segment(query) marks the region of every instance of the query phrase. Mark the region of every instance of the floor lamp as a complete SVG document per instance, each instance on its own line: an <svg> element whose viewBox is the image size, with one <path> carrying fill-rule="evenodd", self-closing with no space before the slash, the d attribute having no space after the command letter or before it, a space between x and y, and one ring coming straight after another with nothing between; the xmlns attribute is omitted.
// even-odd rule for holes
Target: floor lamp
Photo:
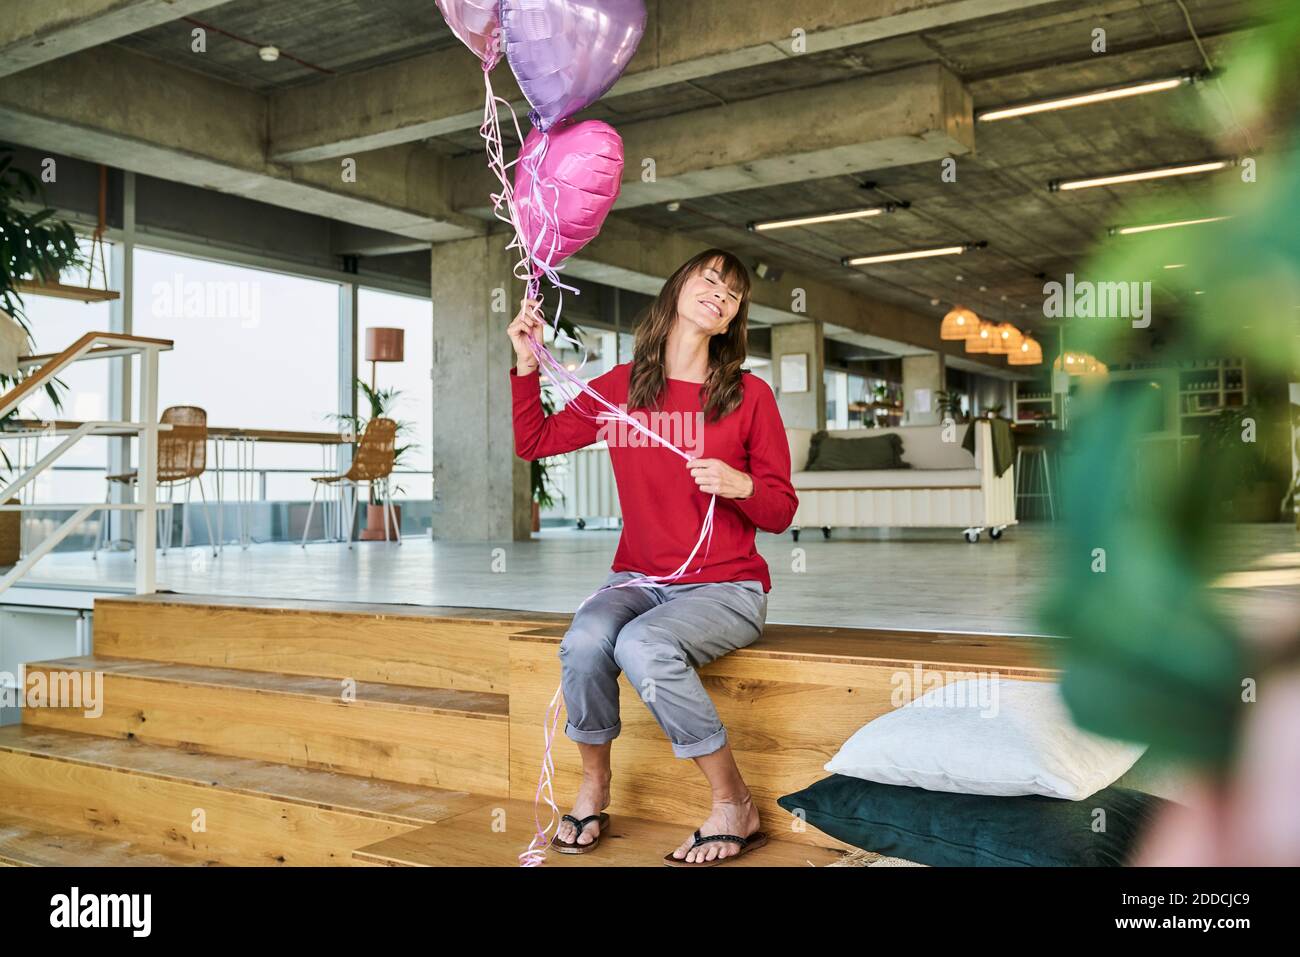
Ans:
<svg viewBox="0 0 1300 957"><path fill-rule="evenodd" d="M404 330L400 328L373 327L366 330L366 341L365 360L372 364L372 391L376 389L376 381L377 362L401 362L404 358Z"/></svg>

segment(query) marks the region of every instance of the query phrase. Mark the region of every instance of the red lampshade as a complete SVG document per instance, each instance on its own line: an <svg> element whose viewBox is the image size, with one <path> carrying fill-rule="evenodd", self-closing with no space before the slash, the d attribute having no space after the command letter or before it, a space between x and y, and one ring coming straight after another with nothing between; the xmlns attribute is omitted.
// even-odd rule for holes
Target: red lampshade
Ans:
<svg viewBox="0 0 1300 957"><path fill-rule="evenodd" d="M404 330L400 328L373 327L366 330L365 362L399 362L404 360Z"/></svg>

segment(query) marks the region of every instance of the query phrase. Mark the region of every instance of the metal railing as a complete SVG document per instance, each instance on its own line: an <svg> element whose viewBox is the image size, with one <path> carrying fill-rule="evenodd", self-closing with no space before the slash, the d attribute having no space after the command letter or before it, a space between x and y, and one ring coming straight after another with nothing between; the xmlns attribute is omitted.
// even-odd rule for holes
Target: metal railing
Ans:
<svg viewBox="0 0 1300 957"><path fill-rule="evenodd" d="M158 509L170 507L169 503L157 501L158 432L170 428L158 422L158 353L172 349L172 340L153 339L106 332L89 332L59 354L22 357L19 361L19 370L38 369L24 378L0 399L0 420L9 415L27 398L72 363L90 359L141 356L138 403L140 422L103 420L83 423L66 433L53 430L49 434L66 434L66 439L7 484L0 494L0 503L7 503L14 493L23 490L85 437L136 434L139 439L139 501L134 503L36 503L0 504L0 511L68 511L73 514L19 561L0 581L0 593L5 592L97 510L140 512L139 535L142 542L152 542L156 534ZM138 594L152 593L156 588L156 556L153 548L142 548L138 557L135 588ZM29 432L0 432L0 439L25 437Z"/></svg>

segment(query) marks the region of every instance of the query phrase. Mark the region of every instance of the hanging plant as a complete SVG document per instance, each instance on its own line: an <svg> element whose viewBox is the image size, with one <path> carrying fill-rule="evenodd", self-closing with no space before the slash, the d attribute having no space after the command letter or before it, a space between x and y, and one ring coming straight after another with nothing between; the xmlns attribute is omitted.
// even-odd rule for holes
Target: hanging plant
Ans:
<svg viewBox="0 0 1300 957"><path fill-rule="evenodd" d="M54 209L46 208L40 184L32 175L13 165L13 148L0 144L0 311L17 323L26 335L30 348L36 346L18 287L20 280L33 279L43 282L56 282L65 269L86 265L77 242L77 236L70 224L54 219ZM61 390L67 386L55 377L45 383L44 390L56 410L62 410ZM6 393L24 378L20 372L16 377L0 370L0 393ZM0 459L6 472L11 471L13 465L0 444ZM18 413L13 409L0 418L1 429ZM33 212L24 211L19 204L41 207Z"/></svg>

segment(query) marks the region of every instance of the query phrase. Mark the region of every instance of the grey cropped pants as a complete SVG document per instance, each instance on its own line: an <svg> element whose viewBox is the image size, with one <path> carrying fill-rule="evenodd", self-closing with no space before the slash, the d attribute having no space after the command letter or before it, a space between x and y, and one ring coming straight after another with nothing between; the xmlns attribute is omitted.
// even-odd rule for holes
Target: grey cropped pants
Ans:
<svg viewBox="0 0 1300 957"><path fill-rule="evenodd" d="M768 599L759 580L736 582L680 584L612 588L594 595L575 615L558 651L562 664L562 689L567 715L565 735L578 743L602 744L613 740L621 731L618 676L623 671L669 739L677 758L694 758L714 752L727 744L726 731L695 669L759 639L766 620ZM640 572L611 572L604 585L643 576Z"/></svg>

